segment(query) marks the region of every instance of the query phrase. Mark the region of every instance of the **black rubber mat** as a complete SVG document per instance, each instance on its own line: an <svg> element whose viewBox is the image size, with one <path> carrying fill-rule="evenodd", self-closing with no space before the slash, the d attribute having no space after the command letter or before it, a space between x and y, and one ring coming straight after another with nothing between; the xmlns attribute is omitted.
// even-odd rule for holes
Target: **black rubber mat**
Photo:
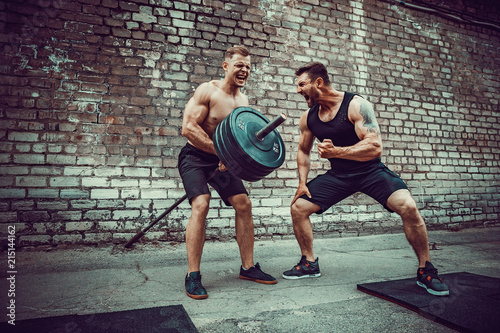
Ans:
<svg viewBox="0 0 500 333"><path fill-rule="evenodd" d="M125 332L136 333L196 333L198 332L182 305L175 305L171 306L132 310L117 312L92 314L88 315L72 315L15 321L15 326L5 322L0 323L0 332L39 333L65 333L69 332L92 333L121 333Z"/></svg>
<svg viewBox="0 0 500 333"><path fill-rule="evenodd" d="M500 279L464 272L446 274L440 274L440 276L448 286L450 290L450 296L434 296L430 294L423 288L416 285L416 278L361 284L357 285L358 290L365 292L390 301L415 311L423 316L461 332L500 332Z"/></svg>

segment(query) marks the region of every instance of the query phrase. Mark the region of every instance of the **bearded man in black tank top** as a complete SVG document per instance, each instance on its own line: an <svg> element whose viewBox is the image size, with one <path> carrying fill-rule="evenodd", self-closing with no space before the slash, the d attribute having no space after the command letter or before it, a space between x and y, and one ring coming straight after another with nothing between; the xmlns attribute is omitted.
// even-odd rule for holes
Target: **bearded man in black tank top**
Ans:
<svg viewBox="0 0 500 333"><path fill-rule="evenodd" d="M337 91L332 86L325 66L320 63L314 62L296 70L297 80L297 92L305 98L310 109L300 117L300 135L297 159L299 178L299 185L291 205L291 210L294 232L302 253L299 263L290 270L283 273L284 279L297 279L320 276L319 263L313 252L313 230L309 216L315 213L320 214L335 204L357 192L362 192L374 198L388 210L401 215L405 234L417 257L418 262L417 277L417 284L432 294L440 296L449 295L449 289L439 276L430 259L426 225L406 185L400 177L388 169L381 161L383 146L377 121L371 104L361 97L353 93ZM330 160L331 170L307 182L310 166L310 154L315 138L319 139L318 148L319 157Z"/></svg>

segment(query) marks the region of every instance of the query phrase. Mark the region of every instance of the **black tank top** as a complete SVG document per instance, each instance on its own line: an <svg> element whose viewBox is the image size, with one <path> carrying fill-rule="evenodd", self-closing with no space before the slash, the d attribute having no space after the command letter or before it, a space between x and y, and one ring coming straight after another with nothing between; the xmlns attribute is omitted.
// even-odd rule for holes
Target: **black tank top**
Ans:
<svg viewBox="0 0 500 333"><path fill-rule="evenodd" d="M360 141L355 131L354 124L352 124L348 118L348 108L352 99L356 94L345 92L343 100L335 118L327 122L321 121L319 117L319 104L314 105L309 111L307 119L307 125L312 134L321 141L325 139L331 139L334 145L339 147L352 146ZM351 160L335 158L330 158L331 167L334 171L350 173L356 173L365 170L380 163L380 158L376 158L369 161L362 162Z"/></svg>

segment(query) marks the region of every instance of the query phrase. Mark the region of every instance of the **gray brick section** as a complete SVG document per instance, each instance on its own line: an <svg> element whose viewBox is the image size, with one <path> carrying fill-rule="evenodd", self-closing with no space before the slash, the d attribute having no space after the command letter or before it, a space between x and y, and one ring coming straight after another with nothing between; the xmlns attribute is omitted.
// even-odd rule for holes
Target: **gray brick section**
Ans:
<svg viewBox="0 0 500 333"><path fill-rule="evenodd" d="M500 225L500 160L499 67L500 31L485 26L462 23L381 1L326 1L312 0L289 2L235 0L229 5L223 1L155 0L88 0L59 9L55 1L26 11L14 1L0 5L0 16L10 28L0 31L2 75L0 79L0 197L1 223L16 223L19 246L116 243L125 241L185 193L177 169L177 156L187 140L180 136L183 108L199 83L224 77L220 66L225 49L239 43L250 48L253 64L246 90L251 105L271 119L283 111L289 118L279 129L288 150L284 165L261 181L246 184L252 200L256 238L293 238L289 206L297 185L296 154L299 136L298 122L307 105L296 92L294 70L312 59L328 63L335 89L357 92L373 103L380 124L384 143L383 161L407 182L430 229L457 229ZM401 220L366 195L357 194L311 220L317 237L345 237L401 231ZM207 239L229 239L234 237L234 211L213 192L207 224ZM182 241L190 212L187 200L157 229L146 236L145 241ZM498 6L483 11L481 2L464 4L446 0L439 3L472 16L478 21L499 22ZM313 148L311 178L329 168ZM33 24L33 16L43 23L43 27Z"/></svg>

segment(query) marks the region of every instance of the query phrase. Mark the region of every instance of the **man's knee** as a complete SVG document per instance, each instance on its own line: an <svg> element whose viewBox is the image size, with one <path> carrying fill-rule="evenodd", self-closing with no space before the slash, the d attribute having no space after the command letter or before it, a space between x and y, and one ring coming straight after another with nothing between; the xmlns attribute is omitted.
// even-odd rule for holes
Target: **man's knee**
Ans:
<svg viewBox="0 0 500 333"><path fill-rule="evenodd" d="M206 195L200 195L192 199L191 204L192 211L198 213L198 214L207 215L209 210L209 206L210 196Z"/></svg>
<svg viewBox="0 0 500 333"><path fill-rule="evenodd" d="M408 194L404 196L397 201L397 204L394 210L397 213L403 218L419 218L420 216L419 210L415 201L409 193Z"/></svg>
<svg viewBox="0 0 500 333"><path fill-rule="evenodd" d="M402 206L401 210L400 215L404 216L413 217L419 217L419 211L416 203L411 197L407 199L406 199Z"/></svg>
<svg viewBox="0 0 500 333"><path fill-rule="evenodd" d="M302 212L302 211L296 201L295 203L291 205L290 210L291 208L291 212L292 218L298 216L300 216Z"/></svg>
<svg viewBox="0 0 500 333"><path fill-rule="evenodd" d="M230 198L230 202L236 211L237 212L242 214L245 213L251 213L252 206L251 201L247 195L245 194L240 194L234 196Z"/></svg>
<svg viewBox="0 0 500 333"><path fill-rule="evenodd" d="M319 208L320 207L306 200L299 198L291 205L291 210L292 220L295 220L295 218L298 218L310 216L313 212L318 210Z"/></svg>

